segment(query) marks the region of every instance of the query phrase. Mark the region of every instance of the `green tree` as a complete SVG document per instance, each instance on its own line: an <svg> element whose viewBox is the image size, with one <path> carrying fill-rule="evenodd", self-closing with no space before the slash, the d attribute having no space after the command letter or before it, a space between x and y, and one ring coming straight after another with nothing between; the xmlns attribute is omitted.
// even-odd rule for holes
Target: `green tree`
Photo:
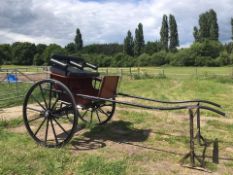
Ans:
<svg viewBox="0 0 233 175"><path fill-rule="evenodd" d="M232 35L231 39L233 40L233 18L231 18L231 27Z"/></svg>
<svg viewBox="0 0 233 175"><path fill-rule="evenodd" d="M205 40L201 42L195 42L195 43L191 45L191 50L194 55L196 55L195 61L195 65L200 66L216 66L215 60L220 54L223 49L223 48L222 44L218 41L212 40Z"/></svg>
<svg viewBox="0 0 233 175"><path fill-rule="evenodd" d="M162 24L160 32L160 41L163 49L167 51L168 49L169 32L167 17L166 15L163 15Z"/></svg>
<svg viewBox="0 0 233 175"><path fill-rule="evenodd" d="M169 49L172 51L176 50L176 47L180 45L179 44L178 32L176 20L174 16L170 14L169 17L169 28L170 38Z"/></svg>
<svg viewBox="0 0 233 175"><path fill-rule="evenodd" d="M43 44L37 44L36 47L36 52L41 55L41 53L42 55L45 49L46 49L47 45Z"/></svg>
<svg viewBox="0 0 233 175"><path fill-rule="evenodd" d="M144 46L145 44L143 30L143 26L140 22L138 25L138 29L137 27L135 31L134 48L134 55L138 56L139 55L143 52Z"/></svg>
<svg viewBox="0 0 233 175"><path fill-rule="evenodd" d="M152 55L153 53L158 52L161 50L162 50L161 43L159 41L151 42L150 41L146 43L144 51L145 51L145 53Z"/></svg>
<svg viewBox="0 0 233 175"><path fill-rule="evenodd" d="M207 13L209 17L208 20L209 18L209 32L210 38L211 40L215 40L218 41L219 35L219 29L217 21L217 17L216 12L212 9Z"/></svg>
<svg viewBox="0 0 233 175"><path fill-rule="evenodd" d="M131 30L129 30L125 39L124 40L124 44L123 49L125 50L123 50L125 54L132 56L134 55L134 43L132 35L130 31Z"/></svg>
<svg viewBox="0 0 233 175"><path fill-rule="evenodd" d="M216 12L212 9L204 13L202 13L199 17L199 29L198 31L199 41L202 41L206 39L214 40L218 41L219 35L219 29L217 21L217 17ZM194 31L194 33L197 33L197 31ZM197 41L196 38L195 41ZM196 37L195 35L194 38ZM196 27L195 29L197 29Z"/></svg>
<svg viewBox="0 0 233 175"><path fill-rule="evenodd" d="M34 56L33 61L33 65L37 65L38 66L43 65L44 61L44 59L42 55L43 54L36 53Z"/></svg>
<svg viewBox="0 0 233 175"><path fill-rule="evenodd" d="M84 53L91 54L96 54L113 55L118 53L122 53L123 47L123 45L122 44L114 43L107 43L103 44L93 44L87 45L83 47L82 51L83 55Z"/></svg>
<svg viewBox="0 0 233 175"><path fill-rule="evenodd" d="M3 63L4 54L2 50L0 48L0 67Z"/></svg>
<svg viewBox="0 0 233 175"><path fill-rule="evenodd" d="M206 13L202 14L199 16L199 27L200 25L199 32L200 40L208 39L210 35L209 32L209 28L208 15L207 17Z"/></svg>
<svg viewBox="0 0 233 175"><path fill-rule="evenodd" d="M17 42L12 44L12 48L13 64L24 65L31 65L33 64L33 60L34 56L36 53L36 48L35 44L30 43L26 42L20 43L22 42Z"/></svg>
<svg viewBox="0 0 233 175"><path fill-rule="evenodd" d="M199 31L197 27L195 26L193 30L193 34L195 42L199 42L200 40Z"/></svg>
<svg viewBox="0 0 233 175"><path fill-rule="evenodd" d="M76 33L75 40L74 38L75 44L75 49L76 51L80 51L83 47L83 44L82 35L79 28L77 28Z"/></svg>
<svg viewBox="0 0 233 175"><path fill-rule="evenodd" d="M47 46L48 45L42 44L38 44L36 47L36 52L37 52L34 56L33 61L33 65L43 65L44 63L43 53Z"/></svg>
<svg viewBox="0 0 233 175"><path fill-rule="evenodd" d="M65 51L66 49L67 53L71 54L75 53L76 47L75 43L68 43L65 47Z"/></svg>
<svg viewBox="0 0 233 175"><path fill-rule="evenodd" d="M2 60L1 62L5 64L11 64L12 56L12 50L10 45L8 44L1 44L0 47L0 54L1 52L0 57L1 61Z"/></svg>
<svg viewBox="0 0 233 175"><path fill-rule="evenodd" d="M49 61L52 55L55 54L65 55L65 50L60 46L56 44L49 44L51 45L47 46L43 53L44 63L48 65L49 63Z"/></svg>

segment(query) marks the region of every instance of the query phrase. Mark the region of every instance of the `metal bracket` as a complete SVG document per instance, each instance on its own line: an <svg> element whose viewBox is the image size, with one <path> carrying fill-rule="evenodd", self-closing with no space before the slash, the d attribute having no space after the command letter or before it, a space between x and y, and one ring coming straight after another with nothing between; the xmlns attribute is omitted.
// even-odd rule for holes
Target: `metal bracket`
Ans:
<svg viewBox="0 0 233 175"><path fill-rule="evenodd" d="M204 168L205 166L205 156L207 147L208 147L213 143L214 148L213 151L213 161L214 163L218 163L219 162L218 157L218 142L216 138L215 141L210 141L204 138L201 134L200 115L200 111L199 104L198 102L197 107L195 113L193 112L193 108L189 108L188 110L189 112L190 138L190 151L180 160L181 164L183 164L186 159L190 158L190 161L191 167L196 167L196 163L195 160L197 160L199 162L200 166ZM197 139L197 144L198 142L199 146L202 146L203 148L202 156L197 156L195 152L195 139ZM195 136L194 135L194 119L195 115L197 119L197 132Z"/></svg>

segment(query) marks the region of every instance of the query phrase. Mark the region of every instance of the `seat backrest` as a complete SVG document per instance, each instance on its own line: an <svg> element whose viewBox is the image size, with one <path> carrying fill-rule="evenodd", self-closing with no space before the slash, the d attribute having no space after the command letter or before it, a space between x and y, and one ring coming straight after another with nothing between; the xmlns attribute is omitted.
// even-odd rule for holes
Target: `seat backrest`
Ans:
<svg viewBox="0 0 233 175"><path fill-rule="evenodd" d="M102 80L99 92L98 97L105 98L112 98L116 95L117 91L117 87L119 79L119 76L105 76Z"/></svg>

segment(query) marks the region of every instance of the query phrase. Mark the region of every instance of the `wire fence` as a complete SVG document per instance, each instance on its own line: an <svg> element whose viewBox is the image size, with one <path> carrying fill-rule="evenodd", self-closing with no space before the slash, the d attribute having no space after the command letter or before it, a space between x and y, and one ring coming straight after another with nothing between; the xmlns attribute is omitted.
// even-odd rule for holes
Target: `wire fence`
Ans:
<svg viewBox="0 0 233 175"><path fill-rule="evenodd" d="M34 72L32 73L41 72L48 71L49 69L49 67L47 66L28 66L26 67L12 67L0 68L0 74L3 73L10 73L14 71L18 71L26 73L27 72Z"/></svg>
<svg viewBox="0 0 233 175"><path fill-rule="evenodd" d="M32 70L28 68L29 69L23 68L18 68L0 69L0 110L3 108L18 105L22 105L23 99L23 98L31 85L35 82L43 79L47 79L49 77L47 72L47 68L41 68L37 67L39 68L32 68L37 72L32 72Z"/></svg>
<svg viewBox="0 0 233 175"><path fill-rule="evenodd" d="M233 68L231 67L219 68L221 69L215 68L179 68L169 68L171 67L166 68L162 68L158 67L154 68L136 67L131 67L127 68L99 68L99 72L103 75L119 75L123 77L130 77L131 79L144 78L151 78L155 77L160 78L172 78L176 79L191 78L195 77L196 78L207 78L222 77L229 78L233 79Z"/></svg>

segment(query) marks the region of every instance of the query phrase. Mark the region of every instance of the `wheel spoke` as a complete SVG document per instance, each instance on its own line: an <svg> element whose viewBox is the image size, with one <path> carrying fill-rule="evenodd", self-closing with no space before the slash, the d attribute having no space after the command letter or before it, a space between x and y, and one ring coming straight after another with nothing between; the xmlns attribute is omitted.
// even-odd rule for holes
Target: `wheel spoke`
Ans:
<svg viewBox="0 0 233 175"><path fill-rule="evenodd" d="M99 121L100 124L101 122L97 109L95 112L96 112L97 117Z"/></svg>
<svg viewBox="0 0 233 175"><path fill-rule="evenodd" d="M108 114L100 108L98 108L98 111L107 116L108 116Z"/></svg>
<svg viewBox="0 0 233 175"><path fill-rule="evenodd" d="M44 119L34 134L35 137L43 125L46 119L45 117Z"/></svg>
<svg viewBox="0 0 233 175"><path fill-rule="evenodd" d="M54 110L54 109L56 105L59 100L59 96L58 95L54 103L55 104L53 104L51 109Z"/></svg>
<svg viewBox="0 0 233 175"><path fill-rule="evenodd" d="M53 118L54 120L57 124L63 131L64 132L68 135L70 134L68 133L67 132L61 125L55 118Z"/></svg>
<svg viewBox="0 0 233 175"><path fill-rule="evenodd" d="M52 93L52 83L50 83L49 96L49 103L48 107L51 108L51 101L52 95L51 97Z"/></svg>
<svg viewBox="0 0 233 175"><path fill-rule="evenodd" d="M43 116L40 116L38 117L28 121L29 123L37 120L41 118L43 118Z"/></svg>
<svg viewBox="0 0 233 175"><path fill-rule="evenodd" d="M82 116L81 118L84 118L85 114L86 115L88 111L87 109Z"/></svg>
<svg viewBox="0 0 233 175"><path fill-rule="evenodd" d="M44 109L45 110L46 110L44 106L31 94L32 98L40 105L38 106L42 106L40 107Z"/></svg>
<svg viewBox="0 0 233 175"><path fill-rule="evenodd" d="M57 145L58 143L58 141L56 133L52 120L50 120L50 121L52 128L54 136L56 143Z"/></svg>
<svg viewBox="0 0 233 175"><path fill-rule="evenodd" d="M49 123L49 119L47 119L46 129L45 136L45 144L47 144L48 131Z"/></svg>
<svg viewBox="0 0 233 175"><path fill-rule="evenodd" d="M72 123L74 122L69 118L68 114L69 115L67 111L66 114L66 118Z"/></svg>
<svg viewBox="0 0 233 175"><path fill-rule="evenodd" d="M93 115L93 111L92 109L91 114L90 123L92 123Z"/></svg>
<svg viewBox="0 0 233 175"><path fill-rule="evenodd" d="M27 107L27 109L41 113L44 112L37 109L29 107Z"/></svg>
<svg viewBox="0 0 233 175"><path fill-rule="evenodd" d="M39 84L40 92L41 90L42 97L44 101L46 108L48 108L48 107L44 94L43 90L41 86L41 84Z"/></svg>

